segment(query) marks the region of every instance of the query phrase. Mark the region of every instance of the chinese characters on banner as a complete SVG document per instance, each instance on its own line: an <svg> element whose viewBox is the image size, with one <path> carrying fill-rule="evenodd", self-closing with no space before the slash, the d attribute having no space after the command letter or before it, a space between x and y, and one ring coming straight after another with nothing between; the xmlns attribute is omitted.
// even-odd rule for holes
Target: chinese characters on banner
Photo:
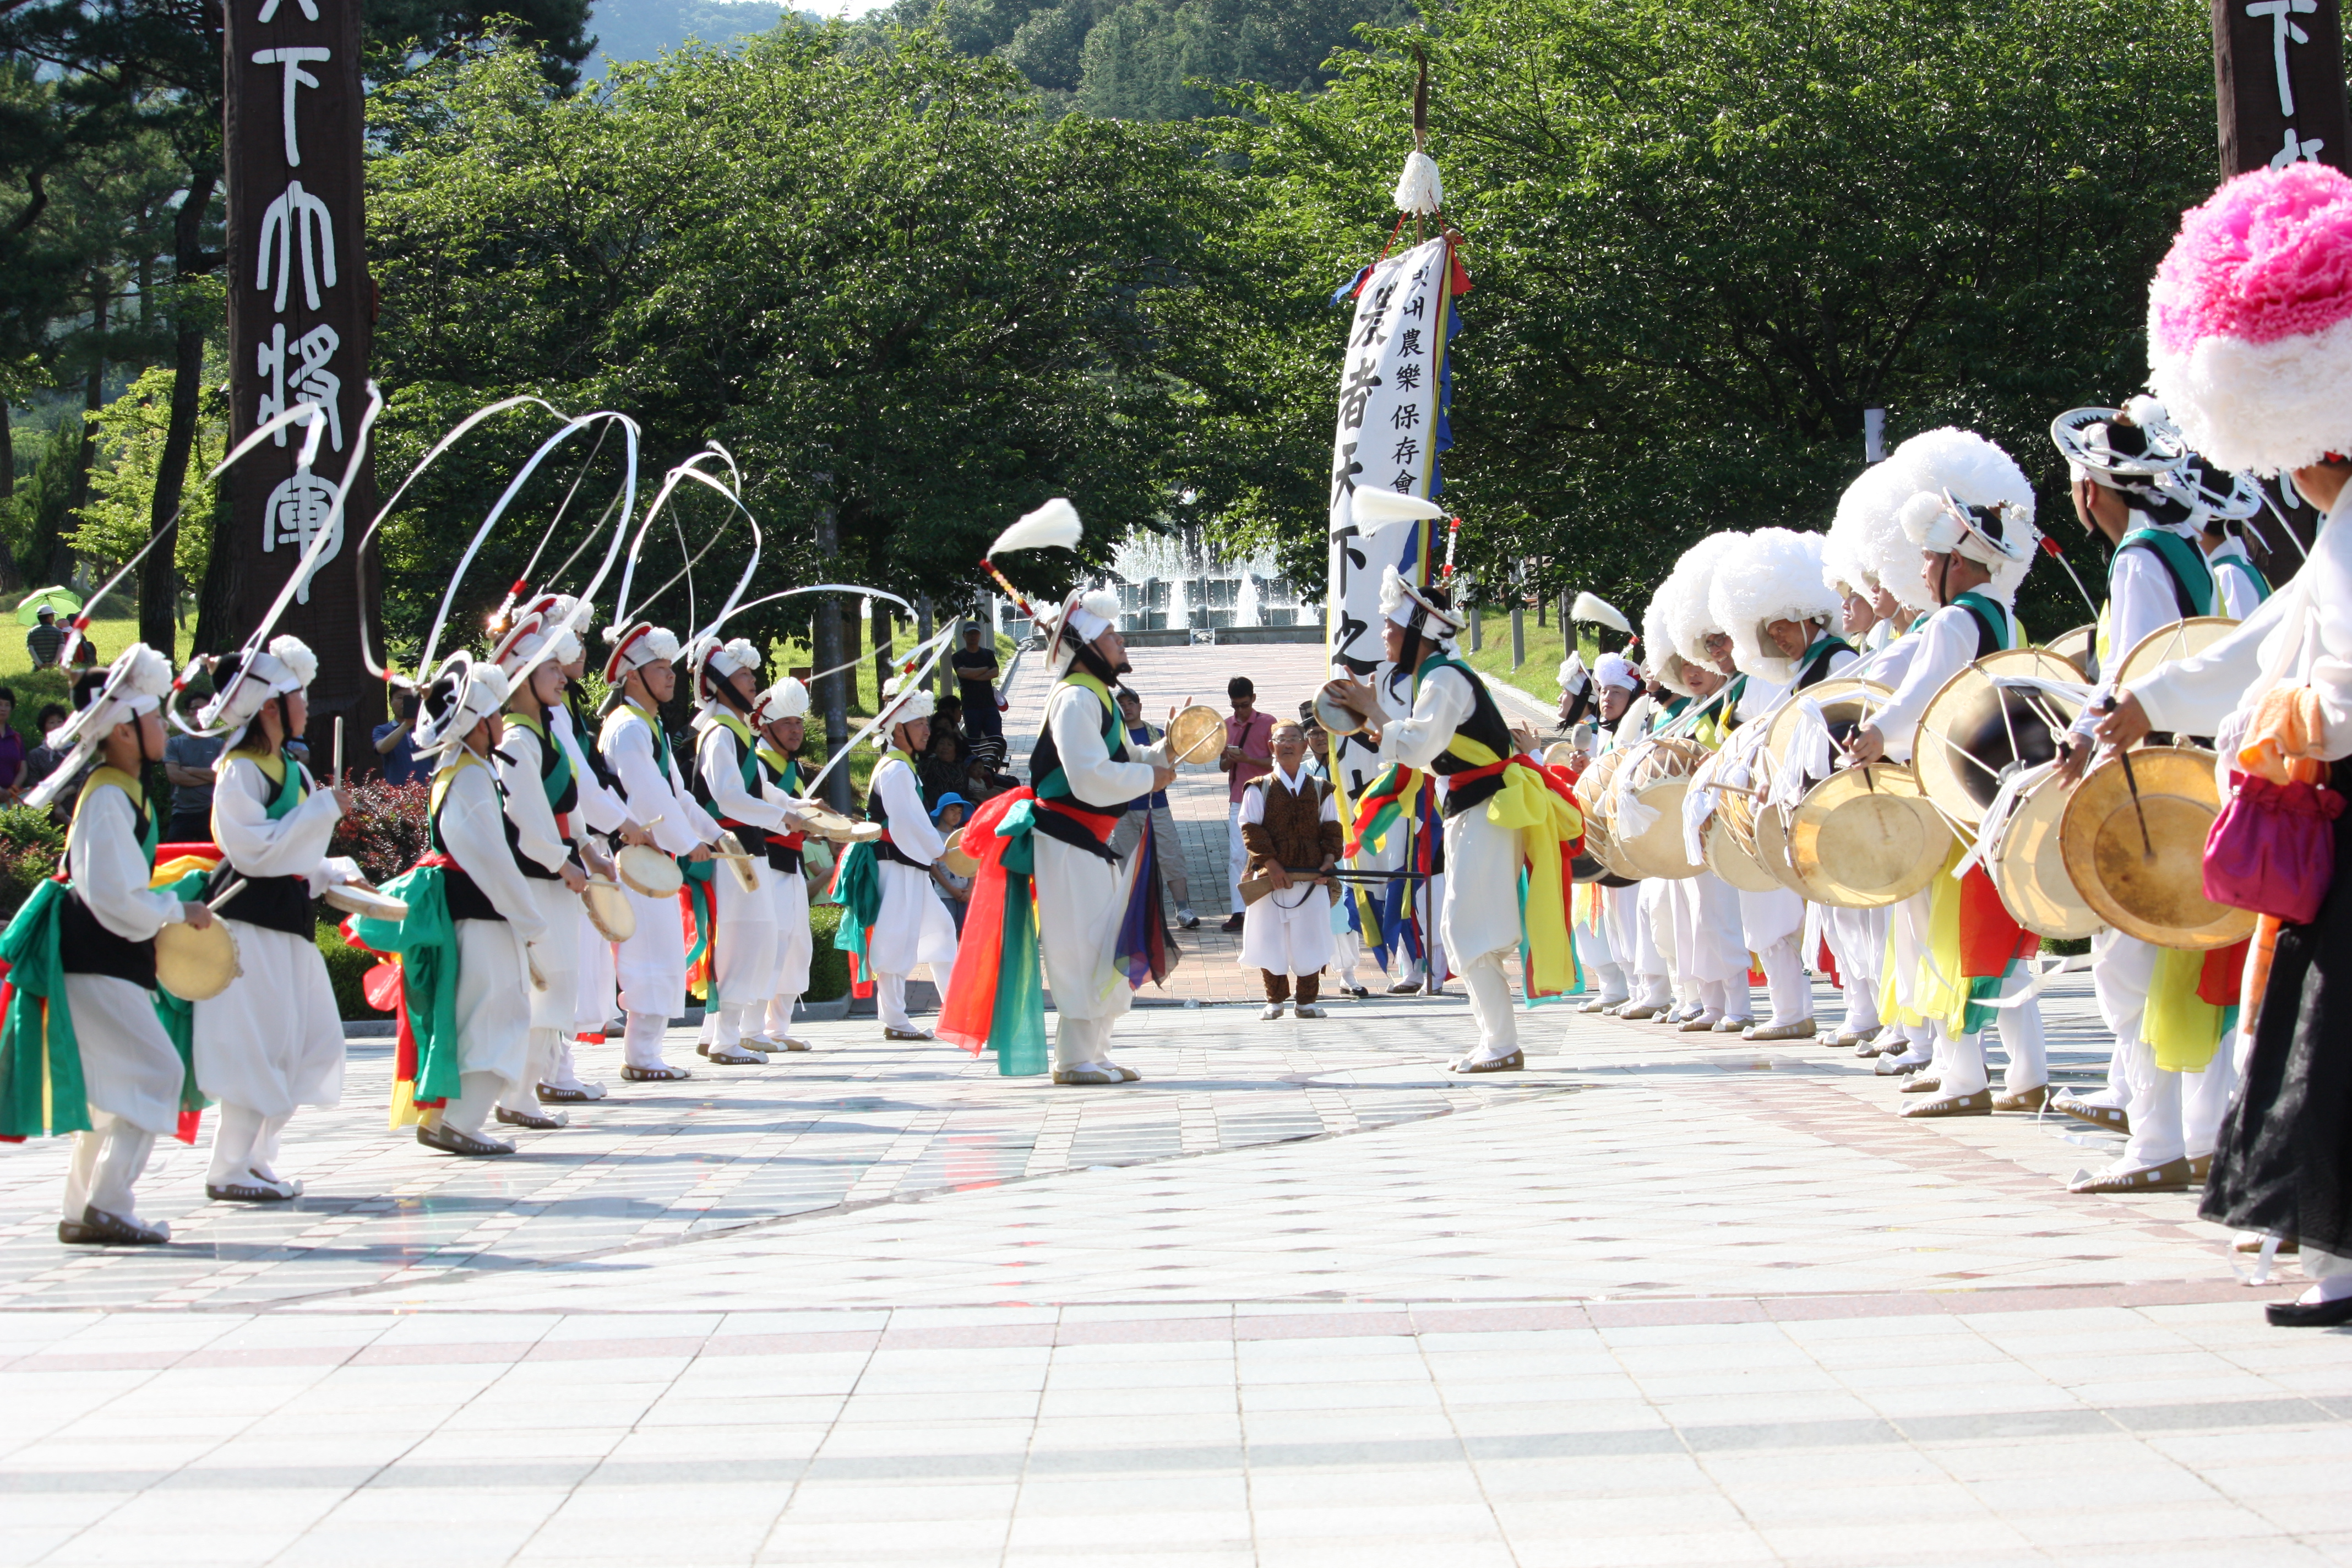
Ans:
<svg viewBox="0 0 2352 1568"><path fill-rule="evenodd" d="M1383 565L1397 564L1416 585L1425 581L1428 563L1412 547L1418 525L1405 521L1360 528L1352 502L1358 488L1381 489L1427 498L1436 467L1449 272L1446 243L1435 239L1379 261L1360 284L1343 362L1330 481L1327 634L1334 674L1344 668L1363 679L1384 679L1380 591ZM1341 748L1347 786L1352 795L1370 771L1371 748L1353 742Z"/></svg>
<svg viewBox="0 0 2352 1568"><path fill-rule="evenodd" d="M2347 112L2338 0L2212 0L2221 174L2225 179L2250 170L2306 161L2352 168L2352 126Z"/></svg>
<svg viewBox="0 0 2352 1568"><path fill-rule="evenodd" d="M230 513L215 532L215 552L226 552L231 639L243 640L329 520L364 407L374 292L365 264L361 156L363 130L358 0L228 0L226 16L229 338L233 440L281 412L304 405L318 408L326 425L312 466L300 463L306 430L298 423L247 455L228 475ZM311 713L371 721L382 697L359 658L360 616L376 624L373 563L345 549L341 534L363 529L375 506L372 477L363 465L321 559L278 624L319 652L321 672L312 689Z"/></svg>

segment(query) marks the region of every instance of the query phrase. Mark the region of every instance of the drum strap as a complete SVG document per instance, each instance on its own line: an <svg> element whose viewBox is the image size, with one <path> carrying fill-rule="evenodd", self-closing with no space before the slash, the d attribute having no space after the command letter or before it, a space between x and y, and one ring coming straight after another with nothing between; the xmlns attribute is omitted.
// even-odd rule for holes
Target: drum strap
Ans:
<svg viewBox="0 0 2352 1568"><path fill-rule="evenodd" d="M2163 563L2173 586L2177 605L2184 617L2213 615L2214 585L2211 569L2197 545L2171 531L2144 526L2131 530L2116 546L2113 561L2120 561L2126 552L2138 548L2154 553Z"/></svg>

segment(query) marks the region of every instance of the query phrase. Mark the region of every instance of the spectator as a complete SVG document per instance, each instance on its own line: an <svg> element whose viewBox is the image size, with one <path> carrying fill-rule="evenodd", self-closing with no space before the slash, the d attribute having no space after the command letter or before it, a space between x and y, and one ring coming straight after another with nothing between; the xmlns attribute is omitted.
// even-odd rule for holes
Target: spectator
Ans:
<svg viewBox="0 0 2352 1568"><path fill-rule="evenodd" d="M200 843L213 840L210 815L217 760L225 747L226 736L207 737L175 732L167 740L164 750L164 773L173 789L171 818L163 837L169 843Z"/></svg>
<svg viewBox="0 0 2352 1568"><path fill-rule="evenodd" d="M53 607L44 605L38 608L37 623L26 634L26 644L34 669L55 668L65 633L56 623L56 613Z"/></svg>
<svg viewBox="0 0 2352 1568"><path fill-rule="evenodd" d="M1241 806L1246 784L1271 772L1273 722L1271 716L1255 710L1254 683L1245 676L1235 676L1228 682L1228 696L1234 712L1225 721L1226 742L1218 766L1229 775L1229 917L1222 930L1236 933L1244 928L1244 905L1239 887L1247 859L1241 829Z"/></svg>
<svg viewBox="0 0 2352 1568"><path fill-rule="evenodd" d="M1006 745L1000 735L970 742L966 793L973 801L983 801L1019 784L1017 778L1002 771L1005 763Z"/></svg>
<svg viewBox="0 0 2352 1568"><path fill-rule="evenodd" d="M93 641L86 635L77 640L71 661L75 674L79 675L99 668L98 653Z"/></svg>
<svg viewBox="0 0 2352 1568"><path fill-rule="evenodd" d="M1114 834L1110 847L1122 858L1140 838L1148 822L1160 859L1162 879L1174 903L1179 925L1185 930L1198 927L1199 920L1190 905L1184 856L1172 817L1166 791L1161 789L1131 802ZM1163 731L1144 721L1139 694L1123 686L1118 693L1118 709L1131 746L1147 747L1160 739Z"/></svg>
<svg viewBox="0 0 2352 1568"><path fill-rule="evenodd" d="M41 709L37 719L42 742L27 752L26 775L22 788L28 789L48 776L63 759L65 752L51 746L51 737L68 716L68 710L61 705L50 703Z"/></svg>
<svg viewBox="0 0 2352 1568"><path fill-rule="evenodd" d="M960 934L962 929L973 879L950 873L942 858L932 863L930 872ZM960 795L950 794L930 806L929 815L935 827L943 838L960 829L971 803Z"/></svg>
<svg viewBox="0 0 2352 1568"><path fill-rule="evenodd" d="M927 805L934 809L940 801L952 795L961 799L967 777L967 752L964 742L950 730L935 731L919 765L919 777Z"/></svg>
<svg viewBox="0 0 2352 1568"><path fill-rule="evenodd" d="M403 785L426 778L428 771L419 765L414 752L412 731L418 700L414 693L407 693L399 701L399 720L376 726L373 733L374 749L383 760L384 782L395 785Z"/></svg>
<svg viewBox="0 0 2352 1568"><path fill-rule="evenodd" d="M995 687L998 677L998 658L993 646L982 646L983 629L977 622L966 622L962 629L963 646L952 653L949 663L959 682L965 733L973 740L1002 735L1002 724Z"/></svg>
<svg viewBox="0 0 2352 1568"><path fill-rule="evenodd" d="M943 728L955 733L961 741L964 736L962 722L962 703L960 698L950 696L939 699L935 710L932 731L935 737Z"/></svg>
<svg viewBox="0 0 2352 1568"><path fill-rule="evenodd" d="M0 792L12 803L19 797L31 782L28 772L26 749L21 736L9 725L16 700L11 689L0 686Z"/></svg>

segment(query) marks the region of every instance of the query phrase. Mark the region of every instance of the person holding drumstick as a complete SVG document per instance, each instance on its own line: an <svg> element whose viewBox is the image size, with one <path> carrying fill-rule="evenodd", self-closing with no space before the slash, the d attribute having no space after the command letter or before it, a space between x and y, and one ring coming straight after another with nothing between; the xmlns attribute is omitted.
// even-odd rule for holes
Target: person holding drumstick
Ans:
<svg viewBox="0 0 2352 1568"><path fill-rule="evenodd" d="M587 881L575 840L581 791L571 757L549 732L567 683L563 656L579 649L577 635L534 612L521 615L492 652L492 662L512 681L499 743L492 754L525 886L550 930L534 954L542 984L531 990L528 1062L522 1077L495 1110L499 1122L547 1131L569 1124L564 1111L541 1110L542 1087L552 1079L574 1018L583 913L579 897Z"/></svg>
<svg viewBox="0 0 2352 1568"><path fill-rule="evenodd" d="M927 746L934 700L928 689L901 676L886 686L883 700L887 751L869 779L866 816L885 827L883 837L872 845L880 892L878 911L866 939L866 955L876 984L877 1009L887 1039L897 1041L934 1039L932 1032L917 1026L906 1012L905 984L917 965L929 965L943 1001L957 952L957 930L930 878L929 868L945 850L944 838L931 824L912 759Z"/></svg>
<svg viewBox="0 0 2352 1568"><path fill-rule="evenodd" d="M748 855L765 861L767 833L783 825L784 811L763 797L751 721L762 655L750 640L705 637L688 656L698 709L692 724L697 736L692 786L694 799ZM764 884L747 889L735 875L716 877L711 890L716 925L698 1053L715 1062L756 1066L765 1061L760 1029L774 984L777 943L772 899Z"/></svg>
<svg viewBox="0 0 2352 1568"><path fill-rule="evenodd" d="M803 1053L812 1048L809 1042L790 1033L797 1001L807 989L813 953L813 937L803 856L806 829L789 808L803 797L805 786L795 757L803 742L810 695L802 681L788 676L760 694L751 717L759 728L760 742L752 752L760 769L759 794L767 801L783 809L781 824L765 833L767 869L762 878L776 933L774 977L757 1047Z"/></svg>
<svg viewBox="0 0 2352 1568"><path fill-rule="evenodd" d="M679 644L674 632L642 622L606 629L614 647L604 674L620 699L604 720L598 746L632 815L653 833L656 847L689 864L706 863L720 829L696 804L679 779L658 709L675 694ZM682 1012L686 998L686 948L675 900L650 898L632 888L626 889L636 917L636 931L614 952L621 1005L625 1016L624 1078L634 1082L687 1079L689 1071L667 1064L660 1053L669 1019Z"/></svg>
<svg viewBox="0 0 2352 1568"><path fill-rule="evenodd" d="M236 940L240 973L219 995L194 1004L194 1062L198 1086L220 1105L205 1192L215 1202L270 1203L291 1200L303 1187L275 1167L279 1140L296 1108L340 1103L345 1060L343 1025L317 939L313 900L329 886L363 880L352 859L326 855L337 825L351 807L351 791L340 785L323 791L285 748L307 724L307 688L318 667L317 655L296 637L283 634L240 663L231 655L216 670L216 695L199 713L199 727L222 733L226 743L216 766L210 835L225 857L208 889Z"/></svg>
<svg viewBox="0 0 2352 1568"><path fill-rule="evenodd" d="M208 906L148 887L162 821L141 784L141 773L161 759L164 736L159 705L173 683L169 660L142 644L133 644L101 678L84 677L82 707L55 739L72 751L62 766L32 790L26 804L43 809L91 762L99 764L81 784L67 840L67 881L41 883L16 919L54 921L57 965L50 974L67 1005L50 1015L30 991L31 963L12 974L16 993L0 1044L16 1072L40 1072L62 1047L79 1056L83 1100L47 1107L51 1125L86 1127L76 1133L58 1239L68 1245L154 1245L169 1240L169 1226L138 1219L133 1189L160 1135L177 1128L186 1070L156 1011L154 936L164 925L182 922L201 930L214 923ZM36 1135L46 1127L7 1126L10 1136Z"/></svg>

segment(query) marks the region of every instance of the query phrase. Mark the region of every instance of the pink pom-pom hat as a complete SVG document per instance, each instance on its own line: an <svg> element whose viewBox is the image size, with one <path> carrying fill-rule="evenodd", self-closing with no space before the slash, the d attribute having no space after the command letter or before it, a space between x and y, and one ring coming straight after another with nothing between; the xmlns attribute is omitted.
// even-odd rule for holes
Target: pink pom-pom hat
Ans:
<svg viewBox="0 0 2352 1568"><path fill-rule="evenodd" d="M2283 169L2249 172L2226 184L2188 214L2151 286L2148 310L2149 385L2173 416L2191 447L2219 468L2270 475L2315 463L2327 454L2352 451L2352 178L2329 166L2298 162Z"/></svg>

